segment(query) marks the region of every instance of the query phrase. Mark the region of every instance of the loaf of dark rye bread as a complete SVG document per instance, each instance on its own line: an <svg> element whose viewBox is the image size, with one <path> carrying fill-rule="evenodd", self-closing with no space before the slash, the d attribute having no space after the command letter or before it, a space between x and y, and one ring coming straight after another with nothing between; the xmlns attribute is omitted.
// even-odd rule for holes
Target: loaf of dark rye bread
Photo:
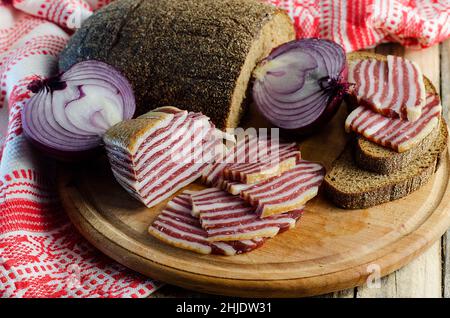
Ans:
<svg viewBox="0 0 450 318"><path fill-rule="evenodd" d="M284 11L256 0L117 0L97 12L87 20L71 39L60 57L60 69L65 70L75 63L83 60L92 59L100 60L110 64L119 69L130 80L135 92L137 103L137 116L160 106L171 105L184 109L205 114L220 128L236 127L246 104L247 89L252 72L258 61L265 57L276 47L295 38L295 32L291 20Z"/></svg>
<svg viewBox="0 0 450 318"><path fill-rule="evenodd" d="M361 136L356 136L355 155L355 162L360 168L382 174L390 174L402 168L426 152L431 146L439 132L439 126L435 129L415 147L405 152L400 153L372 142ZM348 55L349 61L363 59L374 59L386 61L386 56L374 53L360 52L356 52ZM424 81L427 93L438 94L435 88L429 79L424 76ZM349 107L353 108L357 105L352 105Z"/></svg>
<svg viewBox="0 0 450 318"><path fill-rule="evenodd" d="M447 126L444 120L441 120L438 135L428 150L420 156L401 169L394 171L388 175L380 174L361 169L355 163L353 156L353 143L349 143L344 151L334 163L332 168L324 179L324 190L329 199L337 206L348 209L357 209L366 208L395 200L406 196L427 183L436 170L442 157L446 155L448 134Z"/></svg>

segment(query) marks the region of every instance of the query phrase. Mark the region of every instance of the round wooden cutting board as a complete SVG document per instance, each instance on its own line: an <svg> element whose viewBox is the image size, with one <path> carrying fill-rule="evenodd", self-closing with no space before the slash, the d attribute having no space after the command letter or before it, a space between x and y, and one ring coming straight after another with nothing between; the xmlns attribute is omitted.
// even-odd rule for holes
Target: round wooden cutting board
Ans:
<svg viewBox="0 0 450 318"><path fill-rule="evenodd" d="M327 201L322 194L307 204L304 216L295 229L282 234L270 240L261 248L250 253L233 257L202 255L168 246L147 234L147 228L165 205L165 202L149 210L133 199L115 182L106 159L101 159L74 170L60 169L59 188L63 203L71 219L80 232L94 245L106 254L126 266L151 277L168 283L203 292L235 296L290 297L322 294L364 284L367 280L388 274L405 265L425 250L443 234L450 225L449 161L446 155L437 173L425 187L405 198L369 209L359 210L344 210L337 208ZM303 157L308 160L320 161L328 168L344 147L347 137L343 130L344 113L343 109L329 125L318 134L300 142ZM188 187L199 189L200 185L195 184Z"/></svg>

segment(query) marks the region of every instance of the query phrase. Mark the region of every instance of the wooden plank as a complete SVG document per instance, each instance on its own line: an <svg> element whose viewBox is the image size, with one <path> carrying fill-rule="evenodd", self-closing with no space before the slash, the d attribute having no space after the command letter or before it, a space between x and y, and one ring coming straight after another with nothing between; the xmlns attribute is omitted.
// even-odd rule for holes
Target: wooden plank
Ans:
<svg viewBox="0 0 450 318"><path fill-rule="evenodd" d="M369 286L367 284L361 287L357 288L356 297L361 298L425 298L427 297L438 298L442 296L441 279L440 253L441 247L440 241L437 242L425 253L400 270L386 277L382 278L379 285Z"/></svg>
<svg viewBox="0 0 450 318"><path fill-rule="evenodd" d="M441 83L440 87L441 91L442 102L444 109L444 113L448 122L449 116L448 111L450 103L450 39L441 44L440 49L441 74Z"/></svg>
<svg viewBox="0 0 450 318"><path fill-rule="evenodd" d="M326 294L327 295L318 296L318 298L355 298L356 294L356 288L350 288L352 289L347 289L340 291L332 293Z"/></svg>
<svg viewBox="0 0 450 318"><path fill-rule="evenodd" d="M378 297L441 297L441 282L444 282L444 295L450 298L450 247L447 243L446 236L443 240L443 254L444 268L441 273L441 246L440 242L435 243L427 252L402 269L380 280L379 284L365 285L359 288L345 290L321 296L329 298ZM438 85L440 80L439 70L440 66L439 55L439 48L437 47L422 51L416 51L406 50L402 47L398 45L387 44L379 46L376 50L378 53L389 54L403 55L410 59L415 60L422 68L426 76L430 78L438 90L442 89L443 105L448 106L450 98L450 40L442 46L440 51L442 58L441 64L442 70L442 85ZM154 296L161 297L173 296L182 297L202 297L203 294L199 294L171 287L169 287Z"/></svg>
<svg viewBox="0 0 450 318"><path fill-rule="evenodd" d="M450 39L441 44L440 50L441 68L441 90L442 102L444 109L446 118L448 123L449 117L448 108L450 104ZM450 229L444 236L442 240L442 273L443 277L442 281L443 285L443 296L450 299Z"/></svg>
<svg viewBox="0 0 450 318"><path fill-rule="evenodd" d="M439 93L440 90L440 57L439 44L430 48L422 50L410 50L406 49L404 55L407 58L414 61L419 65L422 70L423 74L428 77L435 86Z"/></svg>
<svg viewBox="0 0 450 318"><path fill-rule="evenodd" d="M442 241L442 281L443 297L448 298L450 298L450 230L443 236Z"/></svg>
<svg viewBox="0 0 450 318"><path fill-rule="evenodd" d="M367 298L378 297L385 297L389 298L398 297L442 297L442 278L441 255L441 241L434 244L428 251L400 270L382 279L379 285L374 287L365 285L356 289L356 297ZM393 54L403 56L418 63L425 75L431 80L438 91L440 88L440 55L439 46L420 51L405 49L399 45L389 44L378 46L376 52L383 54Z"/></svg>
<svg viewBox="0 0 450 318"><path fill-rule="evenodd" d="M450 163L444 159L438 177L405 199L395 201L380 207L354 211L338 210L322 196L308 203L308 212L303 217L301 225L267 242L264 248L242 255L227 257L200 255L164 244L148 234L148 226L166 205L167 201L148 209L129 196L114 180L109 167L101 158L75 171L60 169L59 190L65 210L79 231L93 244L106 254L124 265L142 273L182 287L205 292L237 296L291 296L306 296L322 294L351 287L361 283L368 276L367 265L376 261L385 273L389 273L405 265L438 240L450 225L450 201L438 199L450 197L450 190L447 186ZM337 117L324 130L301 143L310 142L311 147L301 147L305 158L317 157L330 161L330 146L337 147L336 142L341 142L343 117ZM193 183L187 189L195 190L200 189L200 185ZM334 138L332 143L319 138Z"/></svg>
<svg viewBox="0 0 450 318"><path fill-rule="evenodd" d="M450 297L450 244L446 243L450 235L450 231L442 241L442 253L443 267L441 267L441 242L437 242L426 252L408 265L402 269L380 280L378 284L367 285L354 289L349 289L321 296L322 297L342 298L365 297L442 297L442 283L444 296ZM441 46L440 51L438 46L422 51L414 51L405 49L398 45L387 44L379 46L376 50L378 53L402 55L417 62L424 71L424 74L430 78L438 90L442 90L443 105L446 107L450 104L450 41L448 41ZM175 296L201 297L203 294L192 293L181 289L176 289L169 287L166 291L162 290L158 297ZM440 68L444 71L440 74ZM442 60L438 59L441 54Z"/></svg>
<svg viewBox="0 0 450 318"><path fill-rule="evenodd" d="M357 288L350 288L352 289L348 289L324 295L321 297L330 298L355 298L357 294ZM363 51L375 53L375 48L371 48L373 49L369 49L363 50Z"/></svg>

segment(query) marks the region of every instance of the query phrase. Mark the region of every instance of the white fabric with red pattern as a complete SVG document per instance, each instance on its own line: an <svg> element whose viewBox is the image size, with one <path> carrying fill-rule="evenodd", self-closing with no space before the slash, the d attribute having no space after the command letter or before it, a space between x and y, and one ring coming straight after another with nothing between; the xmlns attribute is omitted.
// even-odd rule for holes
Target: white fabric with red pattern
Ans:
<svg viewBox="0 0 450 318"><path fill-rule="evenodd" d="M37 76L46 77L57 72L57 57L69 38L69 34L97 9L110 2L110 0L10 0L0 2L0 215L0 297L146 297L157 288L158 284L126 269L104 256L87 243L75 230L62 209L55 190L52 163L44 160L29 146L22 134L21 111L30 95L26 88L27 84ZM261 0L285 8L294 21L298 37L320 37L332 39L344 46L347 51L370 47L382 42L395 41L405 45L421 48L430 46L447 38L450 33L450 1L443 0Z"/></svg>

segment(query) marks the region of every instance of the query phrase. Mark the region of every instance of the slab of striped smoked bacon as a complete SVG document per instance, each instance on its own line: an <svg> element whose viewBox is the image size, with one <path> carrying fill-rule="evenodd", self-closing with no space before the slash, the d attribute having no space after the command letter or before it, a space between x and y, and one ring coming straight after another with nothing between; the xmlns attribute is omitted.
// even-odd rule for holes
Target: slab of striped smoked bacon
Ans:
<svg viewBox="0 0 450 318"><path fill-rule="evenodd" d="M154 110L136 119L121 122L110 129L103 138L113 173L118 182L131 194L150 208L161 202L177 191L199 178L213 160L216 149L222 145L222 139L218 135L214 126L206 116L198 113L189 113L173 107L163 107Z"/></svg>
<svg viewBox="0 0 450 318"><path fill-rule="evenodd" d="M202 254L217 254L230 256L249 252L263 245L265 241L264 237L251 240L246 240L223 242L210 242L206 231L201 227L199 219L191 214L192 207L189 193L182 193L171 200L161 214L157 217L149 228L149 233L160 240L170 245Z"/></svg>
<svg viewBox="0 0 450 318"><path fill-rule="evenodd" d="M388 117L405 119L412 122L417 120L421 117L422 109L425 103L426 92L422 74L420 68L413 62L400 57L391 56L387 56L387 61L382 61L375 59L366 59L356 60L349 63L349 82L355 84L355 93L358 99L359 105L366 106L379 113Z"/></svg>
<svg viewBox="0 0 450 318"><path fill-rule="evenodd" d="M363 106L356 108L347 118L345 125L347 132L353 131L363 136L369 140L378 144L392 149L399 152L403 152L412 148L423 140L427 135L431 133L434 128L438 126L441 115L442 109L439 96L433 94L429 94L426 99L425 107L423 109L422 115L417 121L413 122L397 119L388 118Z"/></svg>
<svg viewBox="0 0 450 318"><path fill-rule="evenodd" d="M290 212L269 217L262 219L255 213L255 209L239 197L231 195L225 191L215 188L211 188L191 194L193 215L198 216L201 224L208 234L208 241L224 241L245 240L259 238L268 238L273 237L280 233L295 227L296 222L301 216L303 212L303 206Z"/></svg>

